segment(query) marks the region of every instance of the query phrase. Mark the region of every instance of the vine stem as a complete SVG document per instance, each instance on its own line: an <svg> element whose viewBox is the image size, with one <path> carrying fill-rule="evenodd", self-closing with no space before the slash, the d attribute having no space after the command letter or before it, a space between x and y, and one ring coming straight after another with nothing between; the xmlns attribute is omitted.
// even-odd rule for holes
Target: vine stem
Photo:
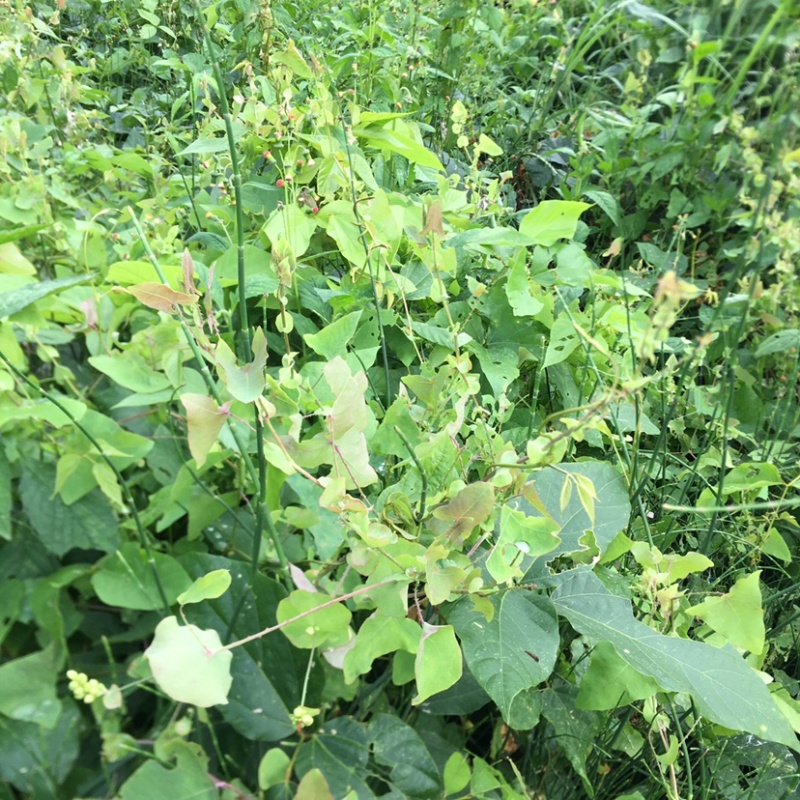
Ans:
<svg viewBox="0 0 800 800"><path fill-rule="evenodd" d="M333 598L313 608L302 612L288 619L266 628L258 632L210 651L209 655L213 656L218 653L236 648L257 640L269 634L280 630L293 623L301 620L323 609L328 608L351 599L368 593L376 589L406 580L406 575L389 578L375 584L366 585L338 597Z"/></svg>

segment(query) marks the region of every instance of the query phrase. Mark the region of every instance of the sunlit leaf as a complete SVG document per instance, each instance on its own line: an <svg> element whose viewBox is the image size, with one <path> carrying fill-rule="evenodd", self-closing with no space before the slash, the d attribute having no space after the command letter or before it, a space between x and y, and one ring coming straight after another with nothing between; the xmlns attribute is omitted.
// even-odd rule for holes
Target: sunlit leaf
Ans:
<svg viewBox="0 0 800 800"><path fill-rule="evenodd" d="M418 705L433 695L445 690L457 682L462 674L462 655L452 625L437 626L422 622L422 635L416 655L415 664L415 676L417 693L411 704Z"/></svg>
<svg viewBox="0 0 800 800"><path fill-rule="evenodd" d="M180 400L186 411L187 417L187 437L189 449L198 467L202 467L205 463L207 457L228 417L227 404L220 407L210 396L193 393L188 393L180 396Z"/></svg>
<svg viewBox="0 0 800 800"><path fill-rule="evenodd" d="M190 587L176 598L177 602L184 605L201 602L205 600L218 598L227 591L231 583L231 575L229 570L221 569L210 572L194 581Z"/></svg>
<svg viewBox="0 0 800 800"><path fill-rule="evenodd" d="M203 708L227 703L232 681L231 669L232 653L227 650L220 650L222 644L218 633L213 630L203 630L193 625L180 626L176 617L172 616L163 619L156 627L153 641L145 652L154 678L160 689L175 701L187 703Z"/></svg>
<svg viewBox="0 0 800 800"><path fill-rule="evenodd" d="M733 645L747 650L755 654L760 654L764 649L765 631L761 593L759 583L761 571L757 571L736 581L728 593L720 596L710 596L702 602L687 609L685 613L695 615L704 621Z"/></svg>

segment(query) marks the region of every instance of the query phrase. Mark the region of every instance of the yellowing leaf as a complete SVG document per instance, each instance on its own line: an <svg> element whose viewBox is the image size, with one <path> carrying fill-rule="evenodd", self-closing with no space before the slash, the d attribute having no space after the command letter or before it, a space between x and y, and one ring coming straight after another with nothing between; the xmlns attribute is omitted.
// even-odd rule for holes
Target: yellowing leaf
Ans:
<svg viewBox="0 0 800 800"><path fill-rule="evenodd" d="M478 482L464 487L450 502L434 510L434 516L439 519L453 521L447 533L451 538L463 537L467 535L476 527L488 519L494 509L494 488L491 484L484 482Z"/></svg>
<svg viewBox="0 0 800 800"><path fill-rule="evenodd" d="M735 646L743 648L755 654L759 654L764 650L765 632L759 583L760 571L755 572L738 580L727 594L717 597L711 597L699 604L688 609L686 613L693 614L701 619Z"/></svg>
<svg viewBox="0 0 800 800"><path fill-rule="evenodd" d="M219 634L213 630L203 630L193 625L179 626L176 617L171 616L164 619L156 626L154 640L145 652L154 678L159 687L175 701L187 703L203 708L227 703L232 680L230 668L233 654L228 650L219 650L222 646Z"/></svg>
<svg viewBox="0 0 800 800"><path fill-rule="evenodd" d="M176 305L193 305L199 300L197 296L177 291L165 285L154 282L145 282L130 287L125 290L138 299L141 303L150 308L168 313L171 313Z"/></svg>
<svg viewBox="0 0 800 800"><path fill-rule="evenodd" d="M190 452L198 467L202 467L212 446L216 441L219 433L227 418L228 404L218 407L213 399L205 395L192 393L181 395L180 400L186 410L187 418L188 443Z"/></svg>

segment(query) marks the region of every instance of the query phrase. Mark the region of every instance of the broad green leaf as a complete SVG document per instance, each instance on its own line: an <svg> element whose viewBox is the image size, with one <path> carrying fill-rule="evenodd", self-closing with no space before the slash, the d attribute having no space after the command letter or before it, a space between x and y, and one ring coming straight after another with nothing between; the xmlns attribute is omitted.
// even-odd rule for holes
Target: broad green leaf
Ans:
<svg viewBox="0 0 800 800"><path fill-rule="evenodd" d="M581 710L576 707L577 688L561 679L556 679L553 685L541 691L542 715L552 724L557 744L563 751L575 771L580 777L588 797L594 797L594 788L586 767L587 758L594 749L598 732L602 729L604 717L599 714Z"/></svg>
<svg viewBox="0 0 800 800"><path fill-rule="evenodd" d="M209 452L217 440L218 436L228 417L228 403L218 406L212 398L206 395L193 393L185 393L179 398L186 411L187 421L187 439L190 452L199 469L205 464Z"/></svg>
<svg viewBox="0 0 800 800"><path fill-rule="evenodd" d="M275 293L280 286L269 253L262 249L253 245L244 245L244 259L246 278L246 297ZM215 277L225 285L238 283L238 249L237 245L230 245L216 262Z"/></svg>
<svg viewBox="0 0 800 800"><path fill-rule="evenodd" d="M544 469L537 473L534 480L525 485L522 498L512 501L508 504L531 516L548 516L560 526L559 535L562 541L554 550L541 558L546 562L558 555L583 551L587 547L581 541L585 531L591 530L602 554L618 534L627 527L630 512L629 491L622 477L609 463L586 461L573 464L561 464L558 469ZM583 476L592 482L598 499L595 504L595 520L591 520L577 492L572 492L567 506L561 509L561 497L567 477L564 472Z"/></svg>
<svg viewBox="0 0 800 800"><path fill-rule="evenodd" d="M168 743L167 748L170 756L175 756L175 766L169 769L154 759L149 759L133 773L121 787L119 793L120 800L141 800L145 797L149 800L216 800L219 794L209 773L207 759L200 745L176 739Z"/></svg>
<svg viewBox="0 0 800 800"><path fill-rule="evenodd" d="M191 580L179 562L170 556L152 551L152 565L148 560L143 549L136 543L129 541L99 563L99 568L91 577L92 586L100 599L109 606L123 608L143 610L154 610L162 607L154 572L155 567L169 604L174 603L179 594L190 585Z"/></svg>
<svg viewBox="0 0 800 800"><path fill-rule="evenodd" d="M197 139L175 155L179 156L196 155L206 155L225 152L229 150L228 139L224 136L220 137L202 137Z"/></svg>
<svg viewBox="0 0 800 800"><path fill-rule="evenodd" d="M782 743L793 748L798 748L797 740L790 726L773 701L767 688L757 674L729 645L719 648L693 641L664 636L634 618L629 600L611 594L590 569L580 567L559 576L559 584L552 598L558 612L567 618L577 631L597 641L606 641L613 644L619 656L640 673L652 677L665 691L684 692L692 696L701 714L712 721L731 729L750 732L761 738Z"/></svg>
<svg viewBox="0 0 800 800"><path fill-rule="evenodd" d="M610 193L598 190L588 190L582 194L600 207L615 225L620 225L622 217L620 206L616 198Z"/></svg>
<svg viewBox="0 0 800 800"><path fill-rule="evenodd" d="M289 67L294 74L298 77L310 80L314 77L311 69L306 62L292 39L289 39L284 50L271 54L271 61L278 64L284 64Z"/></svg>
<svg viewBox="0 0 800 800"><path fill-rule="evenodd" d="M0 295L0 319L10 316L24 309L41 299L55 292L90 281L95 276L91 275L81 275L52 280L39 281L25 285L14 290L5 292Z"/></svg>
<svg viewBox="0 0 800 800"><path fill-rule="evenodd" d="M388 782L398 796L412 800L416 798L438 798L442 796L442 779L435 761L419 734L405 722L394 715L380 713L374 715L369 724L368 735L371 739L374 758L378 764L389 769Z"/></svg>
<svg viewBox="0 0 800 800"><path fill-rule="evenodd" d="M355 791L359 800L376 800L376 796L367 782L373 775L368 768L370 753L370 741L368 737L367 726L348 717L340 717L324 725L318 733L299 747L296 760L296 773L301 777L314 768L319 769L325 776L334 798L345 798L351 790Z"/></svg>
<svg viewBox="0 0 800 800"><path fill-rule="evenodd" d="M610 642L600 641L593 649L589 667L581 680L579 692L576 699L576 708L588 710L610 710L650 697L662 689L651 676L641 674L619 656Z"/></svg>
<svg viewBox="0 0 800 800"><path fill-rule="evenodd" d="M178 595L177 602L182 605L202 602L206 600L218 598L227 591L231 584L231 574L229 569L220 569L210 572L195 580L187 590Z"/></svg>
<svg viewBox="0 0 800 800"><path fill-rule="evenodd" d="M471 772L470 766L466 756L460 752L455 752L450 755L445 765L443 776L444 788L444 792L446 796L452 795L464 789L469 783Z"/></svg>
<svg viewBox="0 0 800 800"><path fill-rule="evenodd" d="M258 783L261 790L266 790L274 786L288 781L291 770L291 762L287 753L283 750L279 748L272 748L266 752L259 763L258 772Z"/></svg>
<svg viewBox="0 0 800 800"><path fill-rule="evenodd" d="M524 317L537 315L544 307L544 303L533 296L525 259L515 259L514 264L510 269L505 289L509 304L515 316Z"/></svg>
<svg viewBox="0 0 800 800"><path fill-rule="evenodd" d="M468 598L458 601L447 611L447 618L461 641L465 659L471 673L498 706L506 723L515 729L527 730L533 727L539 719L540 709L539 691L535 688L549 677L554 667L559 645L558 623L553 605L546 597L528 590L515 590L492 596L490 600L494 613L491 622L473 608Z"/></svg>
<svg viewBox="0 0 800 800"><path fill-rule="evenodd" d="M464 538L476 527L488 519L494 511L495 505L494 501L495 495L493 486L485 482L478 482L464 487L452 500L436 509L433 513L436 518L448 522L449 526L445 529L445 534L452 539Z"/></svg>
<svg viewBox="0 0 800 800"><path fill-rule="evenodd" d="M765 631L761 593L759 583L761 571L757 571L738 580L727 594L720 596L710 596L704 601L687 609L685 613L699 617L734 646L747 650L756 655L763 653L765 642Z"/></svg>
<svg viewBox="0 0 800 800"><path fill-rule="evenodd" d="M0 715L0 796L7 800L15 796L3 783L16 787L22 796L49 800L58 796L56 787L62 787L81 751L81 738L85 731L85 719L75 702L66 699L53 727L45 728L35 723L18 721Z"/></svg>
<svg viewBox="0 0 800 800"><path fill-rule="evenodd" d="M134 392L143 393L155 392L171 388L170 382L165 375L152 369L141 356L134 352L112 356L104 355L90 357L88 361L95 369L104 374L117 384Z"/></svg>
<svg viewBox="0 0 800 800"><path fill-rule="evenodd" d="M543 366L548 367L566 360L580 345L581 340L572 321L566 313L562 313L556 319L552 328Z"/></svg>
<svg viewBox="0 0 800 800"><path fill-rule="evenodd" d="M416 653L422 636L422 632L419 625L406 617L389 617L373 614L360 626L355 642L345 655L343 668L345 681L351 684L359 675L368 673L377 658L399 650Z"/></svg>
<svg viewBox="0 0 800 800"><path fill-rule="evenodd" d="M296 590L278 604L277 619L280 624L287 623L280 629L296 648L336 647L345 644L349 638L349 626L351 613L343 603L336 603L315 611L317 607L330 602L332 598L325 594L300 590ZM286 622L301 614L305 616L293 622Z"/></svg>
<svg viewBox="0 0 800 800"><path fill-rule="evenodd" d="M19 240L31 236L40 231L49 228L50 224L37 224L18 227L12 230L8 230L0 231L0 245ZM32 274L35 274L35 270Z"/></svg>
<svg viewBox="0 0 800 800"><path fill-rule="evenodd" d="M422 635L416 655L415 664L415 674L417 694L412 701L412 705L417 705L434 695L447 689L458 681L462 674L462 655L452 625L436 626L422 622Z"/></svg>
<svg viewBox="0 0 800 800"><path fill-rule="evenodd" d="M0 713L11 719L35 723L46 729L52 729L56 724L61 713L61 704L56 695L56 684L62 660L55 645L51 644L46 650L41 650L22 657L7 661L0 668Z"/></svg>
<svg viewBox="0 0 800 800"><path fill-rule="evenodd" d="M223 339L219 339L215 352L216 361L222 372L222 376L229 393L236 399L244 403L252 403L263 394L266 383L265 368L267 360L267 343L266 338L261 328L257 328L252 338L251 348L254 360L240 367L233 352Z"/></svg>
<svg viewBox="0 0 800 800"><path fill-rule="evenodd" d="M519 229L521 233L532 238L536 244L550 247L559 239L571 239L575 234L579 218L583 211L590 207L590 204L576 201L554 200L547 200L542 202L526 214L520 223Z"/></svg>
<svg viewBox="0 0 800 800"><path fill-rule="evenodd" d="M304 334L303 339L314 352L330 361L337 356L345 356L347 351L347 345L354 335L362 314L362 311L356 311L340 317L330 324L324 327L318 334Z"/></svg>
<svg viewBox="0 0 800 800"><path fill-rule="evenodd" d="M39 540L50 553L61 556L73 549L113 552L119 547L119 532L117 519L108 502L98 490L94 490L71 505L66 506L58 495L53 495L55 483L55 469L49 465L39 464L35 471L24 470L20 486L22 503Z"/></svg>
<svg viewBox="0 0 800 800"><path fill-rule="evenodd" d="M443 172L444 168L436 155L425 147L417 130L401 120L394 120L382 128L375 126L366 127L358 126L353 129L354 134L365 141L369 145L384 151L394 152L404 157L414 164Z"/></svg>
<svg viewBox="0 0 800 800"><path fill-rule="evenodd" d="M761 357L791 350L800 347L800 330L796 329L787 329L776 332L769 336L760 344L755 353L755 357Z"/></svg>
<svg viewBox="0 0 800 800"><path fill-rule="evenodd" d="M451 350L455 350L457 345L461 348L473 340L469 334L462 332L454 333L453 331L424 322L413 320L411 322L411 329L418 335L426 340L447 348Z"/></svg>
<svg viewBox="0 0 800 800"><path fill-rule="evenodd" d="M296 259L301 257L308 250L312 236L316 228L316 219L311 215L305 212L297 205L289 204L275 210L269 217L262 230L275 248L282 239L288 244L291 255Z"/></svg>
<svg viewBox="0 0 800 800"><path fill-rule="evenodd" d="M494 157L499 156L503 154L503 149L489 137L482 133L481 133L475 148L476 152L485 154Z"/></svg>
<svg viewBox="0 0 800 800"><path fill-rule="evenodd" d="M322 772L315 768L306 773L301 780L294 796L294 800L335 800L330 791L330 788Z"/></svg>
<svg viewBox="0 0 800 800"><path fill-rule="evenodd" d="M175 701L187 703L203 708L227 704L232 681L231 668L232 653L228 650L221 650L222 644L218 633L213 630L203 630L192 624L180 626L175 616L163 618L156 627L153 641L144 653L149 662L153 676L160 689Z"/></svg>

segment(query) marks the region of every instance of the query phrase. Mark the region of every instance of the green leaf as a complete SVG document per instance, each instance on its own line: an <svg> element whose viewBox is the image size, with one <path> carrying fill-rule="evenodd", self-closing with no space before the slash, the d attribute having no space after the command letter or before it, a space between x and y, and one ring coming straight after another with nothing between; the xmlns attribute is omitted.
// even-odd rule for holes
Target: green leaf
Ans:
<svg viewBox="0 0 800 800"><path fill-rule="evenodd" d="M20 484L20 493L23 505L38 538L49 552L61 556L73 549L91 550L95 549L105 552L114 552L119 546L119 535L117 519L108 502L99 490L94 490L71 505L65 505L58 495L52 495L55 484L55 468L46 464L38 464L35 472L25 469Z"/></svg>
<svg viewBox="0 0 800 800"><path fill-rule="evenodd" d="M7 662L0 666L0 714L15 720L35 723L47 729L52 729L56 724L61 713L61 705L56 695L56 682L62 661L54 644L45 649Z"/></svg>
<svg viewBox="0 0 800 800"><path fill-rule="evenodd" d="M499 707L505 721L509 726L519 730L527 730L533 727L539 719L540 703L537 686L547 679L554 667L560 641L555 610L548 598L530 591L518 590L489 598L494 611L491 622L473 608L469 599L460 600L449 609L447 617L461 641L465 659L472 674Z"/></svg>
<svg viewBox="0 0 800 800"><path fill-rule="evenodd" d="M120 354L112 356L103 355L90 357L88 361L95 369L109 377L115 383L134 392L141 393L155 392L171 388L170 382L163 373L155 372L138 353L130 351L124 355Z"/></svg>
<svg viewBox="0 0 800 800"><path fill-rule="evenodd" d="M337 356L345 356L347 351L347 345L354 335L362 314L360 310L340 317L322 329L318 334L304 334L303 339L314 352L330 361Z"/></svg>
<svg viewBox="0 0 800 800"><path fill-rule="evenodd" d="M302 682L308 662L308 653L296 651L283 636L274 633L234 649L231 669L233 680L227 704L219 707L218 711L229 725L245 738L258 741L278 741L296 732L288 711L300 703ZM217 569L229 569L232 579L231 588L219 598L184 608L187 618L196 625L217 630L221 635L233 639L242 638L276 624L275 612L279 601L285 596L285 589L275 581L259 573L253 580L243 562L216 556L194 553L180 558L190 577L197 578Z"/></svg>
<svg viewBox="0 0 800 800"><path fill-rule="evenodd" d="M224 136L220 137L202 137L197 139L175 155L179 156L196 155L205 155L229 151L228 139Z"/></svg>
<svg viewBox="0 0 800 800"><path fill-rule="evenodd" d="M0 779L14 786L26 797L48 800L61 796L54 787L62 787L80 752L81 732L85 730L84 718L74 702L68 700L63 703L63 710L58 717L54 726L48 729L30 722L22 722L0 716ZM10 792L6 795L10 800L12 796Z"/></svg>
<svg viewBox="0 0 800 800"><path fill-rule="evenodd" d="M712 721L731 729L750 732L761 738L798 748L797 738L771 697L769 691L755 671L728 645L718 648L692 641L663 636L634 618L629 601L611 594L591 570L581 567L559 575L559 584L552 598L558 612L567 618L577 631L597 641L609 641L625 661L643 675L650 675L665 691L686 692L692 696L701 714Z"/></svg>
<svg viewBox="0 0 800 800"><path fill-rule="evenodd" d="M353 789L357 794L358 800L375 800L376 796L366 782L372 776L367 768L369 759L370 747L366 726L347 717L342 717L329 722L309 741L301 745L297 753L296 772L301 777L314 768L319 769L325 776L334 798L343 798Z"/></svg>
<svg viewBox="0 0 800 800"><path fill-rule="evenodd" d="M352 683L359 675L368 673L377 658L399 650L416 653L418 649L422 633L419 625L406 617L386 617L373 614L360 626L355 642L346 654L343 662L344 678L347 683Z"/></svg>
<svg viewBox="0 0 800 800"><path fill-rule="evenodd" d="M777 332L769 336L760 344L755 353L755 357L762 357L791 350L793 348L800 348L800 330L796 329L786 329Z"/></svg>
<svg viewBox="0 0 800 800"><path fill-rule="evenodd" d="M175 603L179 594L190 585L191 580L179 562L170 556L152 551L153 564L149 563L144 550L136 543L130 541L100 562L99 568L92 576L91 583L99 598L108 605L123 608L143 610L154 610L162 607L153 569L157 571L169 604Z"/></svg>
<svg viewBox="0 0 800 800"><path fill-rule="evenodd" d="M21 226L11 230L0 231L0 245L19 240L30 236L42 230L49 228L50 224L37 224L33 225Z"/></svg>
<svg viewBox="0 0 800 800"><path fill-rule="evenodd" d="M265 790L282 783L286 783L291 771L291 762L287 753L283 750L279 748L272 748L266 752L259 763L258 772L258 782L260 790Z"/></svg>
<svg viewBox="0 0 800 800"><path fill-rule="evenodd" d="M306 614L302 618L284 625L281 630L294 646L301 648L336 647L345 644L349 638L349 625L352 614L343 603L337 603L315 611L317 607L330 602L332 598L322 593L296 590L278 604L277 621L282 624L301 614Z"/></svg>
<svg viewBox="0 0 800 800"><path fill-rule="evenodd" d="M252 292L257 288L259 294L270 294L278 291L279 283L269 253L262 249L253 245L244 245L244 256L246 279L246 293L248 297L255 296ZM237 245L231 245L218 259L215 273L215 277L225 285L238 283L238 249Z"/></svg>
<svg viewBox="0 0 800 800"><path fill-rule="evenodd" d="M203 467L211 449L216 442L220 432L228 417L228 403L218 406L212 398L206 395L194 393L185 393L179 398L186 411L187 419L187 439L190 452L198 468Z"/></svg>
<svg viewBox="0 0 800 800"><path fill-rule="evenodd" d="M608 642L600 641L593 650L589 667L580 682L580 690L576 699L576 707L585 710L607 710L617 708L652 696L662 689L651 676L643 675L620 657L614 647Z"/></svg>
<svg viewBox="0 0 800 800"><path fill-rule="evenodd" d="M219 598L227 591L231 584L231 575L229 569L219 569L208 573L194 581L190 587L176 598L178 603L184 605L202 602L206 600Z"/></svg>
<svg viewBox="0 0 800 800"><path fill-rule="evenodd" d="M600 207L614 224L618 226L621 224L621 212L619 204L614 196L607 192L599 190L588 190L582 194Z"/></svg>
<svg viewBox="0 0 800 800"><path fill-rule="evenodd" d="M519 229L521 233L532 238L536 244L551 247L559 238L570 239L575 235L579 218L583 211L590 207L590 204L576 201L552 200L547 200L542 202L525 215L520 223Z"/></svg>
<svg viewBox="0 0 800 800"><path fill-rule="evenodd" d="M293 800L335 800L330 791L330 788L322 773L317 769L312 769L304 775L299 784Z"/></svg>
<svg viewBox="0 0 800 800"><path fill-rule="evenodd" d="M573 464L561 464L557 470L547 469L537 473L535 480L525 485L522 498L511 501L509 505L518 509L531 516L547 516L559 525L561 544L541 558L548 561L559 555L584 551L586 547L582 540L585 531L591 530L602 554L606 550L618 533L626 528L630 514L629 494L625 482L613 466L604 462L586 461ZM598 499L595 503L595 518L593 522L584 506L578 492L572 492L567 506L561 509L561 499L565 482L572 479L563 473L583 476L591 481Z"/></svg>
<svg viewBox="0 0 800 800"><path fill-rule="evenodd" d="M217 363L222 371L225 384L230 394L236 399L244 403L251 403L261 396L266 385L265 368L267 360L267 341L262 329L258 327L252 337L251 348L253 355L253 361L243 366L239 366L236 357L233 352L223 339L219 339L215 353Z"/></svg>
<svg viewBox="0 0 800 800"><path fill-rule="evenodd" d="M39 281L25 285L12 291L3 292L0 296L0 320L24 309L41 299L55 292L92 280L93 274L68 277L54 280Z"/></svg>
<svg viewBox="0 0 800 800"><path fill-rule="evenodd" d="M396 716L384 713L374 715L369 725L368 734L372 742L373 753L376 763L389 769L388 782L398 796L411 800L415 798L442 798L442 778L430 752L416 731Z"/></svg>
<svg viewBox="0 0 800 800"><path fill-rule="evenodd" d="M563 680L555 680L555 686L542 690L541 695L542 715L552 724L557 744L563 751L575 771L580 777L588 797L594 797L594 788L586 767L586 759L595 748L597 735L602 728L604 718L599 714L579 710L576 706L577 688Z"/></svg>
<svg viewBox="0 0 800 800"><path fill-rule="evenodd" d="M141 800L146 797L150 800L217 800L219 794L208 771L207 759L200 745L176 739L168 743L168 753L175 758L175 766L169 769L154 759L148 760L131 775L121 788L119 794L120 800Z"/></svg>
<svg viewBox="0 0 800 800"><path fill-rule="evenodd" d="M423 621L422 626L422 635L416 655L415 664L415 677L418 695L412 699L412 705L418 705L430 697L449 688L462 677L462 655L452 625L438 626L431 625Z"/></svg>
<svg viewBox="0 0 800 800"><path fill-rule="evenodd" d="M496 582L502 583L521 576L523 572L520 566L525 556L539 556L547 554L556 548L560 542L557 532L559 528L558 524L550 518L529 516L504 504L496 528L497 536L485 566Z"/></svg>
<svg viewBox="0 0 800 800"><path fill-rule="evenodd" d="M505 289L509 304L515 316L534 316L544 309L544 303L532 295L531 286L526 264L524 259L515 259L514 263L509 272Z"/></svg>
<svg viewBox="0 0 800 800"><path fill-rule="evenodd" d="M394 120L382 128L359 126L353 128L353 133L370 145L384 151L394 152L404 157L409 161L420 166L430 168L440 172L444 171L442 164L436 155L426 148L419 137L418 129L401 120Z"/></svg>
<svg viewBox="0 0 800 800"><path fill-rule="evenodd" d="M733 645L749 651L757 655L763 653L765 642L765 631L761 593L759 585L761 571L757 571L737 580L729 592L721 596L710 596L705 601L686 609L686 613L700 618Z"/></svg>
<svg viewBox="0 0 800 800"><path fill-rule="evenodd" d="M153 641L144 653L149 662L154 679L160 688L175 701L192 704L202 708L227 704L232 681L231 668L232 652L227 650L221 650L222 644L218 633L213 630L203 630L194 625L180 626L176 617L171 616L162 620L156 627Z"/></svg>
<svg viewBox="0 0 800 800"><path fill-rule="evenodd" d="M454 539L465 537L476 527L488 519L494 511L494 488L491 484L484 482L478 482L464 487L452 500L436 509L433 513L436 518L451 523L446 530L446 535Z"/></svg>
<svg viewBox="0 0 800 800"><path fill-rule="evenodd" d="M572 321L567 314L563 313L557 317L552 328L543 366L548 367L559 363L567 359L580 345L581 340Z"/></svg>
<svg viewBox="0 0 800 800"><path fill-rule="evenodd" d="M316 219L302 210L298 205L290 204L277 209L272 213L263 227L263 232L275 248L282 239L288 244L291 255L296 259L301 257L308 250L312 236L316 228Z"/></svg>

